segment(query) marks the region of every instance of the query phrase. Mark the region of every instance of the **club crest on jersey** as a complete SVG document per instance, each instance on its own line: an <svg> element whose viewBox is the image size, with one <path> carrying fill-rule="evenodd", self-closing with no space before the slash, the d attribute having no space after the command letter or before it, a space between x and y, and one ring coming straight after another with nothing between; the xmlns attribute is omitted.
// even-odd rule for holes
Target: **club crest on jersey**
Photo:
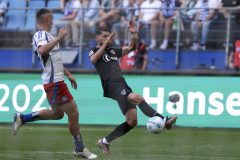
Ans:
<svg viewBox="0 0 240 160"><path fill-rule="evenodd" d="M68 96L63 96L62 98L62 102L66 102L68 98L66 97Z"/></svg>
<svg viewBox="0 0 240 160"><path fill-rule="evenodd" d="M124 88L121 92L121 95L126 95L126 90Z"/></svg>
<svg viewBox="0 0 240 160"><path fill-rule="evenodd" d="M115 51L114 50L110 50L110 53L115 55Z"/></svg>

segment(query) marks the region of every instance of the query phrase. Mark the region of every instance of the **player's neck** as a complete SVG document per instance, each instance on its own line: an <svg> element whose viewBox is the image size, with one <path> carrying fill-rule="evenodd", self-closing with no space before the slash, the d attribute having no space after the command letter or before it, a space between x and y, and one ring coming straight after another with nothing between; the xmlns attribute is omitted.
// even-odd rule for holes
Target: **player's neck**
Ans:
<svg viewBox="0 0 240 160"><path fill-rule="evenodd" d="M49 32L49 30L46 26L38 24L37 29L39 30L43 30L47 32Z"/></svg>

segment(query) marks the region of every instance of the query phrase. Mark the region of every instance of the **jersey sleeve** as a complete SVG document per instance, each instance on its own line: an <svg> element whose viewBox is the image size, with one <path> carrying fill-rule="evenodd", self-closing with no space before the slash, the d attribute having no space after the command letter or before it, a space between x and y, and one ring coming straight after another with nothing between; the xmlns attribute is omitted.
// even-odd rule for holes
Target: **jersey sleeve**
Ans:
<svg viewBox="0 0 240 160"><path fill-rule="evenodd" d="M34 43L32 43L36 46L34 47L36 51L38 47L39 49L39 47L48 43L48 40L47 35L45 31L39 31L37 32L36 32L33 39Z"/></svg>
<svg viewBox="0 0 240 160"><path fill-rule="evenodd" d="M122 57L122 48L115 48L115 52L118 58Z"/></svg>
<svg viewBox="0 0 240 160"><path fill-rule="evenodd" d="M89 57L90 57L97 52L98 48L94 48L90 50L89 53Z"/></svg>

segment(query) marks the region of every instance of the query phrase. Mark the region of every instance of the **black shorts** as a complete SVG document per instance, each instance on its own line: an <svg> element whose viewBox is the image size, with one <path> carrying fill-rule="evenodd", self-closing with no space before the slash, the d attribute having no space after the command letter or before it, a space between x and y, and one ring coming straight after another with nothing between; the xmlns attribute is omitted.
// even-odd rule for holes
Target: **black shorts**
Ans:
<svg viewBox="0 0 240 160"><path fill-rule="evenodd" d="M128 101L127 98L130 93L132 93L132 89L128 86L124 79L123 80L114 82L110 84L107 88L107 89L104 90L105 96L113 99L117 101L120 108L123 114L125 115L129 109L136 108L136 106Z"/></svg>

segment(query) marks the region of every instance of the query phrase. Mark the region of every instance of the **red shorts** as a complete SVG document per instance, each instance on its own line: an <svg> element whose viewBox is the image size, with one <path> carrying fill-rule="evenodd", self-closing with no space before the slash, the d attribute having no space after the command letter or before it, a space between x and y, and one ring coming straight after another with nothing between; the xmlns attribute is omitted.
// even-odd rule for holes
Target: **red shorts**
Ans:
<svg viewBox="0 0 240 160"><path fill-rule="evenodd" d="M67 86L64 81L58 81L60 82L55 82L43 85L45 92L46 92L48 101L51 106L56 105L61 105L69 102L73 100L73 97L69 91Z"/></svg>

